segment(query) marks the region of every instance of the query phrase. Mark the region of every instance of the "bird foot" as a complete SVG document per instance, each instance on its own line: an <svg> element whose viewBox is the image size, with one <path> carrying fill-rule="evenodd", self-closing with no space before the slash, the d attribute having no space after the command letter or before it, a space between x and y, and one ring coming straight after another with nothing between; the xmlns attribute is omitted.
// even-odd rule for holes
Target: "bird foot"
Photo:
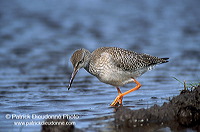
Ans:
<svg viewBox="0 0 200 132"><path fill-rule="evenodd" d="M119 94L115 99L110 105L110 106L114 107L115 106L122 105L122 100L123 98L122 94Z"/></svg>

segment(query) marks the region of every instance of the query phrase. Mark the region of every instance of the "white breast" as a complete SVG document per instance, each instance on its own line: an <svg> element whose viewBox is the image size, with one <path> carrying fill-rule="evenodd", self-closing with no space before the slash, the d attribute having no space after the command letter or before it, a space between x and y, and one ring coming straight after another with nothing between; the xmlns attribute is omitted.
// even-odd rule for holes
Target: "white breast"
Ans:
<svg viewBox="0 0 200 132"><path fill-rule="evenodd" d="M103 52L105 53L102 53L100 58L99 59L99 63L95 63L96 71L98 71L98 74L95 75L100 81L114 86L121 86L134 81L132 80L131 76L132 76L130 73L123 71L117 67L116 67L112 61L110 54Z"/></svg>

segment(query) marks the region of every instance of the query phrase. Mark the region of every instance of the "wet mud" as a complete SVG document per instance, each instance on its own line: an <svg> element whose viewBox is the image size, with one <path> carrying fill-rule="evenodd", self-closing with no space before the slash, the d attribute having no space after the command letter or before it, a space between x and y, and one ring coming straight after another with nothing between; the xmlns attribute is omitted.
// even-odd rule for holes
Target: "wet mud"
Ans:
<svg viewBox="0 0 200 132"><path fill-rule="evenodd" d="M180 94L180 95L173 97L168 103L164 102L162 106L155 105L147 109L132 110L126 107L120 107L116 109L115 120L115 125L117 130L126 131L130 131L134 130L141 131L155 131L165 129L171 129L171 131L175 131L186 130L186 128L191 128L189 129L200 131L200 123L199 125L200 119L200 85L193 90L192 91L188 90L182 90Z"/></svg>
<svg viewBox="0 0 200 132"><path fill-rule="evenodd" d="M52 122L55 124L51 125L42 125L42 129L41 132L72 132L76 129L74 129L74 125L64 125L66 124L70 121L67 119L48 119L44 122L50 123Z"/></svg>

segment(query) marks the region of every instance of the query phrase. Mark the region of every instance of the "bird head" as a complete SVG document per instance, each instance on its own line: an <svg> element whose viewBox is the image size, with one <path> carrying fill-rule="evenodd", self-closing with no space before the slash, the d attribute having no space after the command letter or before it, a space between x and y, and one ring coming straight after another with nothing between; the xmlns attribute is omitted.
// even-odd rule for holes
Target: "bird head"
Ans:
<svg viewBox="0 0 200 132"><path fill-rule="evenodd" d="M71 57L71 59L70 59L73 66L73 72L71 76L71 78L69 84L68 90L69 90L77 73L79 70L80 69L86 67L90 59L90 54L91 54L88 50L81 48L83 49L76 50Z"/></svg>

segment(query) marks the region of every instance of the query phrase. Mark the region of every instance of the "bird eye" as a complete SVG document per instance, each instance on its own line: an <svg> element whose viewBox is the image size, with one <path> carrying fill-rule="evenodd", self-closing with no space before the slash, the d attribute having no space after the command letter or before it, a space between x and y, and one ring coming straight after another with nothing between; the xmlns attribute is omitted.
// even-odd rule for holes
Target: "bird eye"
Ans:
<svg viewBox="0 0 200 132"><path fill-rule="evenodd" d="M83 60L81 60L80 59L79 64L83 63Z"/></svg>

